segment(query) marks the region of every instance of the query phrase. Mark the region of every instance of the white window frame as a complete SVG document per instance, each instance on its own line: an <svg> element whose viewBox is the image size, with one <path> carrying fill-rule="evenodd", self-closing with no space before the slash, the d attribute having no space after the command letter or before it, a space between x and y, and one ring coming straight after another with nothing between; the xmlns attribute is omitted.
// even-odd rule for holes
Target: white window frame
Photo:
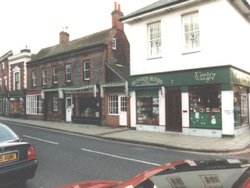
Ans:
<svg viewBox="0 0 250 188"><path fill-rule="evenodd" d="M108 98L108 114L111 115L118 115L119 113L119 99L118 95L109 95Z"/></svg>
<svg viewBox="0 0 250 188"><path fill-rule="evenodd" d="M13 90L20 90L21 86L20 85L20 78L21 80L20 75L20 68L16 66L13 70ZM18 74L18 79L17 81L16 78L16 74ZM18 85L16 85L16 82L18 81Z"/></svg>
<svg viewBox="0 0 250 188"><path fill-rule="evenodd" d="M148 43L148 58L153 58L160 57L161 55L161 47L162 49L161 40L161 22L159 21L155 22L154 22L147 25Z"/></svg>
<svg viewBox="0 0 250 188"><path fill-rule="evenodd" d="M34 95L26 95L26 114L39 115L43 115L44 111L43 101L42 96L41 94L36 94Z"/></svg>
<svg viewBox="0 0 250 188"><path fill-rule="evenodd" d="M58 67L56 66L52 68L53 84L54 83L58 83Z"/></svg>
<svg viewBox="0 0 250 188"><path fill-rule="evenodd" d="M42 70L42 85L47 85L47 70L48 69L44 68Z"/></svg>
<svg viewBox="0 0 250 188"><path fill-rule="evenodd" d="M91 66L90 61L84 61L83 64L83 80L85 81L90 80L91 74ZM89 64L89 68L86 68L86 64L88 63ZM89 76L87 78L87 76L89 72Z"/></svg>
<svg viewBox="0 0 250 188"><path fill-rule="evenodd" d="M32 71L32 85L33 87L37 85L36 81L37 81L36 75L36 71Z"/></svg>
<svg viewBox="0 0 250 188"><path fill-rule="evenodd" d="M186 53L198 51L200 50L200 34L199 17L199 13L198 11L194 11L194 12L187 13L182 15L182 19L183 37L183 53Z"/></svg>
<svg viewBox="0 0 250 188"><path fill-rule="evenodd" d="M116 46L117 48L116 43L116 38L112 38L112 49L115 50L116 50Z"/></svg>
<svg viewBox="0 0 250 188"><path fill-rule="evenodd" d="M66 82L71 82L71 64L66 64L65 67L65 74Z"/></svg>

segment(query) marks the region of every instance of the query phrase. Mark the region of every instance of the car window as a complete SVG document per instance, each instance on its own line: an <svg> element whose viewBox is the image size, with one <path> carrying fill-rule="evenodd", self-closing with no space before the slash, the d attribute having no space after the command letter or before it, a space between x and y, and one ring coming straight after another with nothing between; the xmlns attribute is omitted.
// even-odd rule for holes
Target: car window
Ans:
<svg viewBox="0 0 250 188"><path fill-rule="evenodd" d="M16 139L17 137L17 136L12 130L5 126L0 125L0 142L11 140Z"/></svg>

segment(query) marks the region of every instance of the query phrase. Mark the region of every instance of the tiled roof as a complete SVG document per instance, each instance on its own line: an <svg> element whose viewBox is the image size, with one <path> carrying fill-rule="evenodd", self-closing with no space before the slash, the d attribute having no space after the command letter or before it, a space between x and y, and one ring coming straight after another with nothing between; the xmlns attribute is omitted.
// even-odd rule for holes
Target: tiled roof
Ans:
<svg viewBox="0 0 250 188"><path fill-rule="evenodd" d="M129 67L119 64L107 64L107 65L109 68L111 70L123 80L125 81L128 80L129 74L130 74L129 69Z"/></svg>
<svg viewBox="0 0 250 188"><path fill-rule="evenodd" d="M137 16L153 11L159 9L170 6L183 2L190 1L188 0L160 0L152 4L142 8L129 14L122 18L120 19L123 20L124 20Z"/></svg>
<svg viewBox="0 0 250 188"><path fill-rule="evenodd" d="M40 50L32 59L29 63L35 62L39 61L58 56L72 52L97 46L102 45L106 45L110 41L111 41L114 34L115 30L111 29L108 29L89 35L64 43L49 47Z"/></svg>

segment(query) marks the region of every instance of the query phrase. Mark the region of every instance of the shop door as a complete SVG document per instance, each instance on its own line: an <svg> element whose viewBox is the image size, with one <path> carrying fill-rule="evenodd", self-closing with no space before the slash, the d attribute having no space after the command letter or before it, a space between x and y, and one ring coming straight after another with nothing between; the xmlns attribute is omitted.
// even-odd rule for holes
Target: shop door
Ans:
<svg viewBox="0 0 250 188"><path fill-rule="evenodd" d="M73 113L72 97L66 97L65 101L65 105L66 109L65 107L66 111L66 122L71 122L72 120L72 113L73 115L72 111Z"/></svg>
<svg viewBox="0 0 250 188"><path fill-rule="evenodd" d="M119 125L122 126L127 126L127 98L124 96L119 96L120 106L119 121Z"/></svg>
<svg viewBox="0 0 250 188"><path fill-rule="evenodd" d="M166 98L166 130L169 131L176 131L181 132L182 130L182 125L181 108L181 93L179 90L175 90L171 91L167 91Z"/></svg>

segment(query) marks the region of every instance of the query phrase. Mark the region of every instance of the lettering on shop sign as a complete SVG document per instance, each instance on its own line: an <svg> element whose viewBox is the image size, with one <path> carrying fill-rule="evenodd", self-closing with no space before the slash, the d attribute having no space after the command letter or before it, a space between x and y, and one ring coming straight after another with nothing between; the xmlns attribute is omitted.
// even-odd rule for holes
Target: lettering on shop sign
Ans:
<svg viewBox="0 0 250 188"><path fill-rule="evenodd" d="M153 76L142 76L144 77L140 77L132 81L132 86L136 86L149 85L161 85L163 84L163 80L157 77Z"/></svg>
<svg viewBox="0 0 250 188"><path fill-rule="evenodd" d="M216 74L216 73L211 72L207 72L205 73L197 71L197 72L194 73L194 77L196 81L204 81L209 82L213 80L215 80Z"/></svg>

